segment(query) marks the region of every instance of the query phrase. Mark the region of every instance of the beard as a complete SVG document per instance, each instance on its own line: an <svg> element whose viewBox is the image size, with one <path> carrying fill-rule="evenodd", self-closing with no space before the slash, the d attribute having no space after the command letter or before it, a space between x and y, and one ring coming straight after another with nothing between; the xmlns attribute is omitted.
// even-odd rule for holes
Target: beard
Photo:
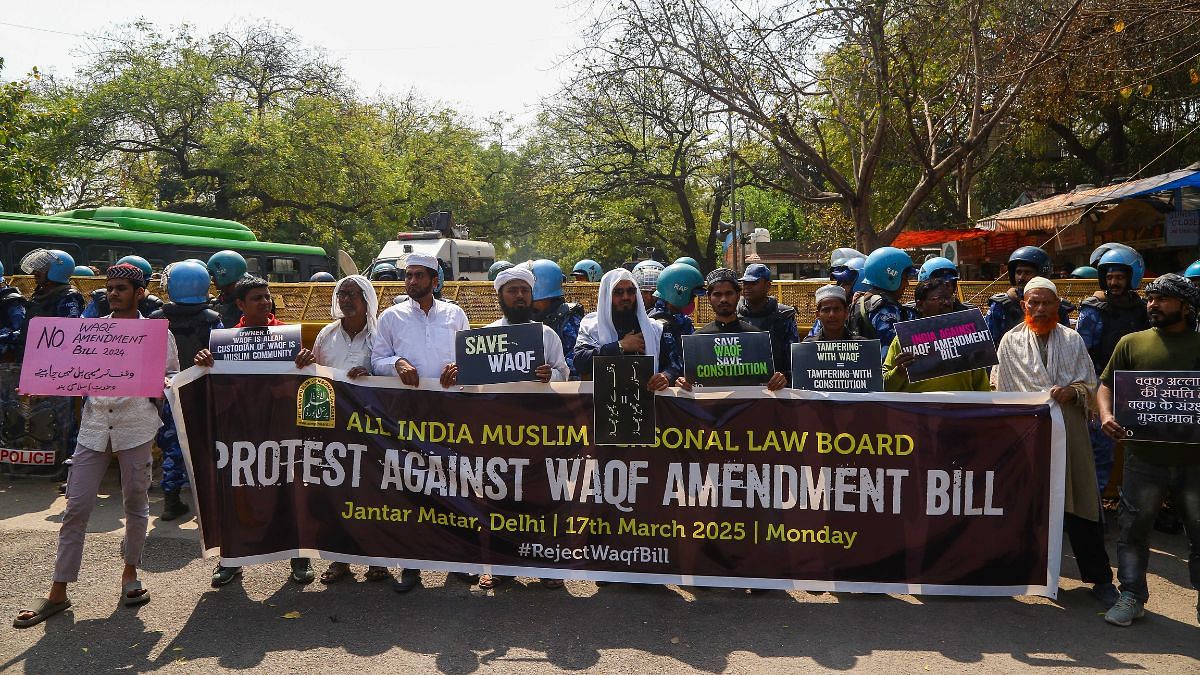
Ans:
<svg viewBox="0 0 1200 675"><path fill-rule="evenodd" d="M640 326L637 315L638 311L636 305L633 308L626 310L613 309L612 320L615 328L620 336L635 331L640 331Z"/></svg>
<svg viewBox="0 0 1200 675"><path fill-rule="evenodd" d="M1148 316L1149 323L1152 327L1159 328L1174 325L1184 320L1184 313L1180 310L1179 312L1167 313L1165 312L1152 314Z"/></svg>
<svg viewBox="0 0 1200 675"><path fill-rule="evenodd" d="M502 313L506 319L511 324L516 324L527 323L531 321L533 313L533 308L529 305L515 307L507 305L501 300L500 305Z"/></svg>
<svg viewBox="0 0 1200 675"><path fill-rule="evenodd" d="M1027 313L1025 316L1025 323L1027 327L1039 337L1045 337L1050 334L1054 327L1058 322L1057 318L1052 316L1037 318Z"/></svg>

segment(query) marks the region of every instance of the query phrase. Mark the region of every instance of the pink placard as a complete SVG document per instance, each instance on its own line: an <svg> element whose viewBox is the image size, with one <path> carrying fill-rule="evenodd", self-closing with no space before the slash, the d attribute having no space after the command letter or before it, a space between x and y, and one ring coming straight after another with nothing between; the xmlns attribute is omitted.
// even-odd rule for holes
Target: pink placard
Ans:
<svg viewBox="0 0 1200 675"><path fill-rule="evenodd" d="M20 392L29 395L80 396L132 396L156 398L163 396L168 322L163 320L119 319L83 319L38 317L31 320L26 336L26 348L20 376Z"/></svg>

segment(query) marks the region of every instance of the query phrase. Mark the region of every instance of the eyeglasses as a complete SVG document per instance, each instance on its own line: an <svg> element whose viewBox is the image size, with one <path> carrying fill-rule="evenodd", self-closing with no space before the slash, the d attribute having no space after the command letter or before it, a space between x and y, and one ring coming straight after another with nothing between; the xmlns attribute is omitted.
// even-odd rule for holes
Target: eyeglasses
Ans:
<svg viewBox="0 0 1200 675"><path fill-rule="evenodd" d="M356 297L362 297L362 291L358 289L352 290L340 290L336 292L336 297L340 299L348 299Z"/></svg>

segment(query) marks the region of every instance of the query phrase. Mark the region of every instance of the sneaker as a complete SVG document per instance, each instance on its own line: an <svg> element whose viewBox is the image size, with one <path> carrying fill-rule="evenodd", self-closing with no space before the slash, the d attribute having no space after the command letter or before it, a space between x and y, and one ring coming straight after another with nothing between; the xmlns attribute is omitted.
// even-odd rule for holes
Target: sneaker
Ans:
<svg viewBox="0 0 1200 675"><path fill-rule="evenodd" d="M1091 592L1102 604L1106 609L1110 609L1115 605L1121 595L1113 583L1105 583L1103 584L1096 584L1092 587Z"/></svg>
<svg viewBox="0 0 1200 675"><path fill-rule="evenodd" d="M218 564L212 575L211 584L213 588L217 588L226 585L242 574L242 567L228 567Z"/></svg>
<svg viewBox="0 0 1200 675"><path fill-rule="evenodd" d="M1129 592L1122 592L1119 598L1112 608L1107 611L1104 617L1105 621L1113 625L1124 627L1130 626L1134 620L1145 616L1144 603Z"/></svg>

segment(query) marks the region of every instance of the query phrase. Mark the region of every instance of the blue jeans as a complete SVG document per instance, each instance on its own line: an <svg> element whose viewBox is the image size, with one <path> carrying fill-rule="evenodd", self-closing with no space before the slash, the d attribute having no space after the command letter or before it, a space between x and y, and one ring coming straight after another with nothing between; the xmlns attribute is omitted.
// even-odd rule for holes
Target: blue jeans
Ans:
<svg viewBox="0 0 1200 675"><path fill-rule="evenodd" d="M1179 511L1191 546L1188 561L1190 580L1193 588L1200 589L1200 465L1157 465L1140 460L1135 453L1127 453L1121 494L1120 533L1117 542L1118 577L1121 592L1129 592L1144 602L1149 598L1146 577L1149 555L1149 536L1166 495L1171 492L1175 506Z"/></svg>
<svg viewBox="0 0 1200 675"><path fill-rule="evenodd" d="M1096 469L1096 475L1100 494L1103 495L1108 484L1115 462L1115 441L1101 431L1099 419L1093 418L1089 420L1089 434L1092 445Z"/></svg>

